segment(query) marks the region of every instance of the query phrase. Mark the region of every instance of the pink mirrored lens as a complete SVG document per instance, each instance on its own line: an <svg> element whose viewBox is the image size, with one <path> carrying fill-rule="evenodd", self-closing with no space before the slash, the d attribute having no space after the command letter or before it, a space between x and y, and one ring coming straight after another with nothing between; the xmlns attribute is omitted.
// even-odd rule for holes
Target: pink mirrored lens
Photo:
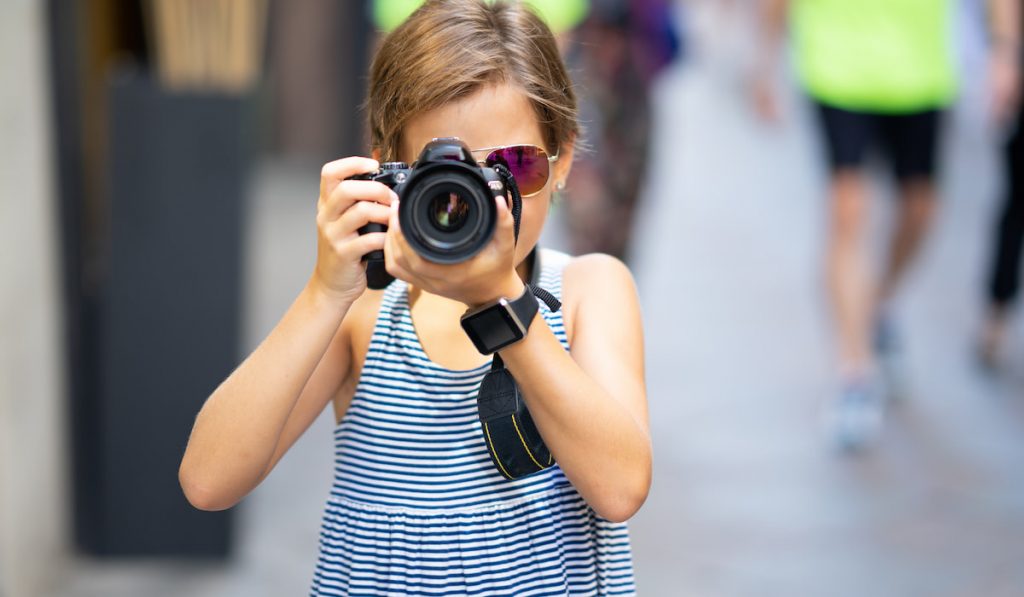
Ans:
<svg viewBox="0 0 1024 597"><path fill-rule="evenodd" d="M543 189L548 180L550 166L547 154L542 148L530 145L519 145L494 150L487 157L485 163L489 166L500 163L508 167L514 177L522 195L530 195L538 192Z"/></svg>

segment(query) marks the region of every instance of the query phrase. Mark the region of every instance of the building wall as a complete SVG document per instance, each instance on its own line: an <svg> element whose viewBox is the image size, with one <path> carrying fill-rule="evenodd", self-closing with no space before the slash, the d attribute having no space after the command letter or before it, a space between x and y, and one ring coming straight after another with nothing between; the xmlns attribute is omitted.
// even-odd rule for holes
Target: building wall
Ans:
<svg viewBox="0 0 1024 597"><path fill-rule="evenodd" d="M57 220L52 149L44 3L33 0L5 1L0 26L0 597L19 597L42 594L67 554L68 502L63 390Z"/></svg>

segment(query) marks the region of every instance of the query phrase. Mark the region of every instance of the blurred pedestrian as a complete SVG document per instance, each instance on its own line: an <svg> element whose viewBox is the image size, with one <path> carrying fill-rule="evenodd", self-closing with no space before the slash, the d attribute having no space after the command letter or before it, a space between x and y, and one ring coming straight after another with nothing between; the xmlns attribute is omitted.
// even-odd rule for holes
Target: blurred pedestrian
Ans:
<svg viewBox="0 0 1024 597"><path fill-rule="evenodd" d="M582 90L581 115L587 129L585 138L592 151L580 153L568 183L565 204L572 253L602 252L626 259L638 199L647 164L651 133L651 87L656 76L680 54L681 46L668 0L592 0L589 17L574 32L574 42L566 57Z"/></svg>
<svg viewBox="0 0 1024 597"><path fill-rule="evenodd" d="M993 112L998 122L1004 123L1013 103L1017 104L1015 120L1010 122L1012 130L1005 148L1004 166L1006 175L1006 186L998 222L988 288L988 305L980 349L983 362L990 367L997 366L1006 335L1011 307L1019 294L1022 245L1024 241L1024 102L1021 97L1021 83L1024 78L1024 51L1022 47L1022 32L1024 28L1024 10L1019 3L1009 2L1001 10L1014 11L1018 14L993 15L993 26L1001 28L993 34L990 75L993 85Z"/></svg>
<svg viewBox="0 0 1024 597"><path fill-rule="evenodd" d="M928 233L936 202L935 169L938 137L943 113L955 98L957 87L953 58L951 25L955 6L952 0L763 0L761 65L753 86L755 106L766 118L778 117L775 66L787 20L790 26L799 81L816 108L830 173L829 192L831 213L827 257L828 287L838 335L839 387L827 410L828 425L840 447L857 448L866 445L881 428L885 399L902 395L905 389L900 363L901 341L889 303ZM896 180L900 197L898 213L881 276L872 275L864 240L869 195L865 156L874 144L882 145ZM994 32L999 32L1017 0L990 0ZM1004 95L1000 81L994 81L996 94Z"/></svg>
<svg viewBox="0 0 1024 597"><path fill-rule="evenodd" d="M590 0L521 0L541 17L554 34L559 35L574 28L587 16ZM398 26L420 6L425 0L373 0L372 9L372 18L377 28L383 32L389 32Z"/></svg>

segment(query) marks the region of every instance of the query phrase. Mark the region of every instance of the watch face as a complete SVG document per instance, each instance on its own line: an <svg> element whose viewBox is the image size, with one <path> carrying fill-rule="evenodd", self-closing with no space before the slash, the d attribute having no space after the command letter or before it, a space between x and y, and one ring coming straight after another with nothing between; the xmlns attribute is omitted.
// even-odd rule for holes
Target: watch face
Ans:
<svg viewBox="0 0 1024 597"><path fill-rule="evenodd" d="M525 336L518 323L503 305L496 305L482 311L466 317L462 322L463 327L480 352L487 354L521 339Z"/></svg>

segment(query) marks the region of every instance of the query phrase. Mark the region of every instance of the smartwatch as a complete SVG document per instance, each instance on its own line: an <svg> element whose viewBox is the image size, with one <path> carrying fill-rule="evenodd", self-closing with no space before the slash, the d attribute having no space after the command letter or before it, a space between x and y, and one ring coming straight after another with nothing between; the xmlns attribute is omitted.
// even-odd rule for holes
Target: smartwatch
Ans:
<svg viewBox="0 0 1024 597"><path fill-rule="evenodd" d="M538 301L530 286L526 284L523 294L515 299L501 298L494 302L468 311L461 317L461 324L464 330L480 353L486 355L492 354L505 347L524 339L528 329L538 311Z"/></svg>

